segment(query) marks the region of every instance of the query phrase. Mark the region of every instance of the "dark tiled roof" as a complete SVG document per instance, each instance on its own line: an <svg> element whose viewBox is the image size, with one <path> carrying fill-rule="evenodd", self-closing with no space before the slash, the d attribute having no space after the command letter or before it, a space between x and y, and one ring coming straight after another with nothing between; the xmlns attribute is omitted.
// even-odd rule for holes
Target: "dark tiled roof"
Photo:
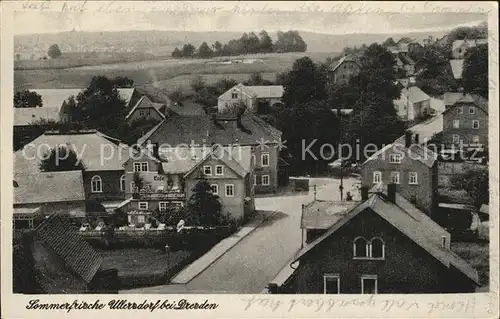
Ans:
<svg viewBox="0 0 500 319"><path fill-rule="evenodd" d="M185 101L184 101L180 104L176 104L172 103L168 107L170 110L178 115L185 116L198 116L205 115L205 111L202 105L195 102L193 101L187 100Z"/></svg>
<svg viewBox="0 0 500 319"><path fill-rule="evenodd" d="M436 162L437 158L437 154L431 150L425 147L415 143L411 145L411 148L405 148L404 145L404 135L403 138L397 139L395 143L387 145L375 153L366 160L362 165L368 162L379 158L380 157L384 158L389 161L389 156L382 157L382 155L390 149L392 150L393 148L398 147L398 151L404 156L408 156L410 159L414 159L419 161L426 165L429 168L433 167Z"/></svg>
<svg viewBox="0 0 500 319"><path fill-rule="evenodd" d="M213 143L224 145L232 144L247 145L256 145L262 140L272 143L277 143L274 135L269 128L255 120L253 115L245 114L241 118L242 127L238 129L235 119L213 121L209 115L189 116L174 115L163 121L144 136L138 140L138 144L143 144L148 140L160 145L167 144L173 147L183 144L211 145Z"/></svg>
<svg viewBox="0 0 500 319"><path fill-rule="evenodd" d="M452 109L456 106L462 104L474 104L488 114L488 100L476 94L471 94L467 93L465 94L458 92L446 92L444 95L444 103L447 109L442 113L445 113Z"/></svg>
<svg viewBox="0 0 500 319"><path fill-rule="evenodd" d="M356 63L359 67L360 64L356 57L352 55L347 55L343 57L342 57L337 63L331 70L331 72L335 72L344 62L352 62Z"/></svg>
<svg viewBox="0 0 500 319"><path fill-rule="evenodd" d="M54 214L42 222L39 226L34 229L34 236L49 246L51 250L55 252L65 263L65 264L87 283L89 283L101 266L103 259L76 231L72 230L71 225L68 220L61 216Z"/></svg>
<svg viewBox="0 0 500 319"><path fill-rule="evenodd" d="M388 222L439 261L444 265L449 268L453 266L477 284L479 284L477 271L447 247L441 247L440 241L443 231L437 231L440 227L436 225L429 226L435 223L416 208L412 210L411 214L400 206L389 201L384 195L378 193L372 195L365 201L343 215L330 229L317 239L302 249L295 258L295 261L300 259L306 254L356 216L367 209L370 209Z"/></svg>

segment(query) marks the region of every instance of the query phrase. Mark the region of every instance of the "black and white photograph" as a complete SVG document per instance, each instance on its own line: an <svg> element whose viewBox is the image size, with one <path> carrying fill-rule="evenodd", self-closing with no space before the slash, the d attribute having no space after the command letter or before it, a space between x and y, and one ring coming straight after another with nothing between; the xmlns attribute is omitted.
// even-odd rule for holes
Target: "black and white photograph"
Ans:
<svg viewBox="0 0 500 319"><path fill-rule="evenodd" d="M2 209L2 260L8 259L9 268L2 270L2 292L29 297L20 309L55 309L65 295L76 295L71 309L86 309L81 298L98 294L115 295L114 300L96 296L109 309L132 309L144 301L143 307L214 310L224 306L224 295L254 295L247 305L275 311L257 300L294 297L285 316L295 317L291 307L302 298L378 298L414 295L449 298L464 293L463 307L415 302L415 310L456 311L455 317L473 316L482 297L489 300L491 319L498 313L498 206L498 24L492 24L491 15L498 15L498 4L483 2L484 9L445 10L461 3L397 3L398 11L383 10L383 1L376 5L353 2L281 2L282 8L273 2L182 2L86 1L11 2L10 21L10 40L2 35L2 134L2 162L13 160L9 169L2 168L2 208L7 197L12 216ZM144 297L167 294L148 306ZM411 315L411 297L403 307ZM321 310L311 316L326 316Z"/></svg>

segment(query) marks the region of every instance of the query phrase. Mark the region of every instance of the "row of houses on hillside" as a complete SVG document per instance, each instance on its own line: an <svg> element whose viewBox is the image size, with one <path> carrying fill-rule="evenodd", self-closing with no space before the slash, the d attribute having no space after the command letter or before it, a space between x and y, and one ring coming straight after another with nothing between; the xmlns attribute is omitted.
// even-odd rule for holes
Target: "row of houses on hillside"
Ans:
<svg viewBox="0 0 500 319"><path fill-rule="evenodd" d="M133 217L142 221L155 210L167 210L169 206L184 206L191 195L194 186L201 178L209 182L213 193L219 196L225 212L237 219L241 219L254 209L254 193L275 192L282 181L286 181L288 164L280 156L281 132L250 112L237 117L217 114L207 115L182 116L175 113L158 124L138 141L136 148L132 148L115 139L94 130L65 132L48 131L14 153L15 208L20 209L19 218L28 209L33 209L33 220L40 214L50 210L60 212L65 211L71 216L80 218L90 213L86 203L91 200L102 204L109 214L117 208L135 212L144 217ZM83 165L84 170L65 172L45 172L39 167L48 152L62 145L74 151ZM44 183L55 186L41 192ZM142 185L136 185L138 175Z"/></svg>
<svg viewBox="0 0 500 319"><path fill-rule="evenodd" d="M14 150L18 149L38 135L38 128L31 125L34 122L38 122L42 120L47 121L61 123L66 123L71 122L71 116L68 101L70 97L76 97L84 88L76 89L31 89L28 91L37 93L41 96L42 106L36 106L24 108L14 108L14 125L13 129L14 139ZM142 94L133 88L117 88L119 95L125 102L125 109L132 109L141 98Z"/></svg>
<svg viewBox="0 0 500 319"><path fill-rule="evenodd" d="M219 113L224 112L233 108L239 103L243 103L249 112L262 114L269 111L265 109L269 107L274 107L278 104L282 104L282 100L284 89L282 85L254 86L247 86L239 83L219 96L218 99L217 109Z"/></svg>
<svg viewBox="0 0 500 319"><path fill-rule="evenodd" d="M477 271L469 264L451 250L451 235L442 225L443 221L437 212L439 197L437 192L438 176L438 155L421 144L418 136L408 131L402 138L376 152L363 163L361 169L361 200L335 202L315 199L310 203L302 205L301 227L302 235L302 246L289 265L289 275L269 284L268 291L272 293L374 294L383 293L456 293L474 292L481 283ZM415 265L410 270L406 265Z"/></svg>
<svg viewBox="0 0 500 319"><path fill-rule="evenodd" d="M462 39L460 40L455 40L452 44L452 49L451 58L449 61L453 76L460 84L462 79L463 66L467 52L471 48L476 47L480 45L488 44L488 39Z"/></svg>

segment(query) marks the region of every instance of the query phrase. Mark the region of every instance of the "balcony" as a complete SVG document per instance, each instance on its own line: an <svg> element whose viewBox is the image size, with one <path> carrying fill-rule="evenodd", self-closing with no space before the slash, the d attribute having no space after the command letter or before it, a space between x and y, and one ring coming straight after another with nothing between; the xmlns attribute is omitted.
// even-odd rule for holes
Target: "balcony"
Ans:
<svg viewBox="0 0 500 319"><path fill-rule="evenodd" d="M176 191L146 191L142 190L139 192L133 193L132 197L134 198L132 199L151 200L184 200L186 196L186 192Z"/></svg>

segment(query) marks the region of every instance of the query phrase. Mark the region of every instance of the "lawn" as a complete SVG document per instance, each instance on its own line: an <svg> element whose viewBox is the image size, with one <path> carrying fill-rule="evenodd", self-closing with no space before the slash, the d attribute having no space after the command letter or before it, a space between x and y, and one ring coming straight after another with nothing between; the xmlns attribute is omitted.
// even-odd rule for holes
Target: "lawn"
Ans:
<svg viewBox="0 0 500 319"><path fill-rule="evenodd" d="M466 261L473 267L478 271L479 279L481 283L481 287L489 287L489 242L480 242L476 243L466 242L452 242L451 247L452 251L461 257Z"/></svg>
<svg viewBox="0 0 500 319"><path fill-rule="evenodd" d="M124 289L165 284L169 278L193 261L201 254L198 252L182 250L178 251L172 251L167 254L162 249L148 248L124 248L122 249L98 250L103 257L103 268L114 268L118 269L118 275L120 279L121 285L120 289Z"/></svg>
<svg viewBox="0 0 500 319"><path fill-rule="evenodd" d="M256 72L266 73L266 78L274 80L274 74L290 69L296 59L306 56L310 57L317 62L323 62L329 54L325 53L287 53L283 54L251 55L244 58L262 58L261 62L250 63L216 64L210 63L222 58L209 60L189 59L171 59L140 61L133 61L122 63L93 65L62 69L26 70L14 70L14 83L15 89L45 88L74 88L86 86L92 77L98 75L104 75L110 77L115 77L119 76L131 78L137 87L147 86L162 90L173 91L177 86L186 87L187 77L196 74L204 75L208 83L210 77L219 78L221 74L225 77L235 77L246 80L251 73ZM229 58L241 60L242 56Z"/></svg>

